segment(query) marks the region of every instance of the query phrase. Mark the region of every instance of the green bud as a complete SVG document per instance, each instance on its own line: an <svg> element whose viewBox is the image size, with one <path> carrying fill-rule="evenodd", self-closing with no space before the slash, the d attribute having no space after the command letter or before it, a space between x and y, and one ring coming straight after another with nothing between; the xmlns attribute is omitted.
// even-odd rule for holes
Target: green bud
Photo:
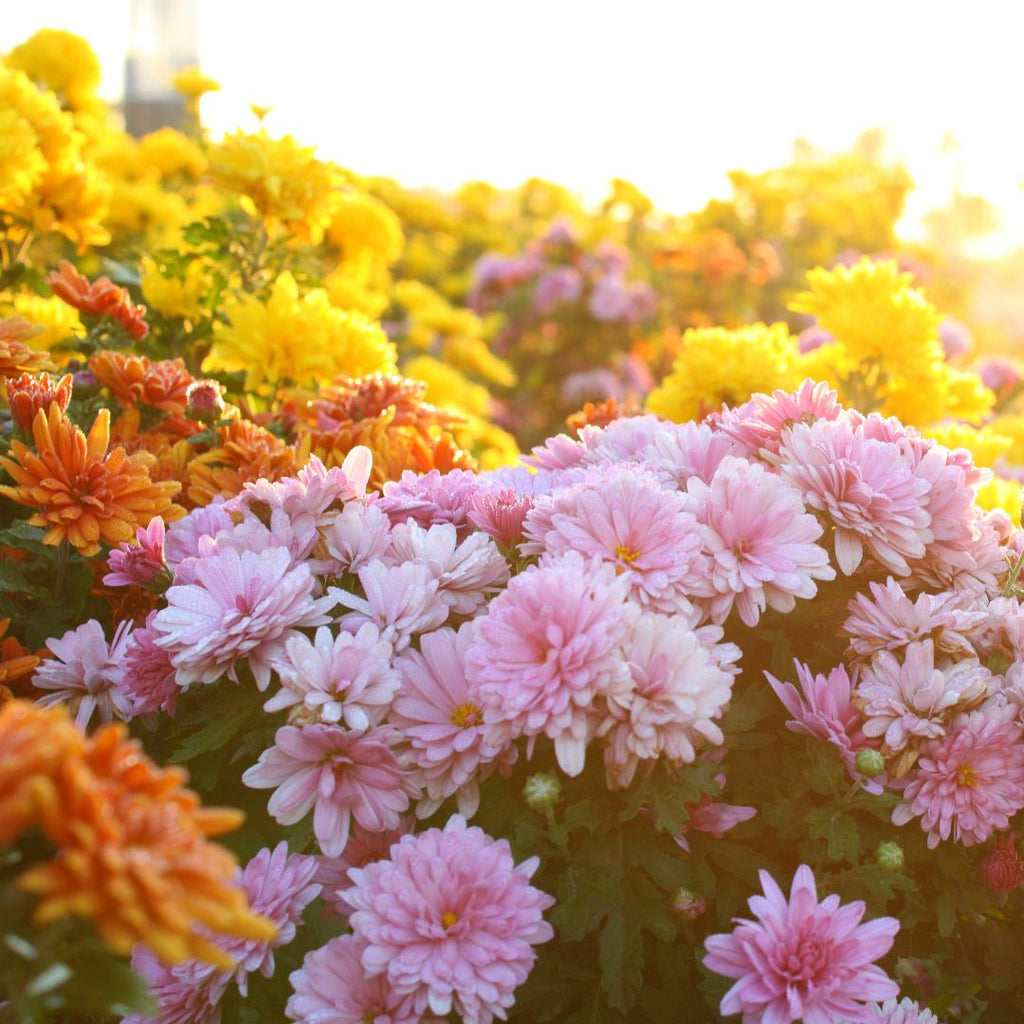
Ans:
<svg viewBox="0 0 1024 1024"><path fill-rule="evenodd" d="M879 866L890 872L898 872L903 868L905 860L904 852L900 844L894 841L883 841L878 846L875 852L875 859Z"/></svg>
<svg viewBox="0 0 1024 1024"><path fill-rule="evenodd" d="M685 888L681 888L675 894L672 901L672 907L675 913L688 920L692 920L702 915L706 910L706 900L699 894Z"/></svg>
<svg viewBox="0 0 1024 1024"><path fill-rule="evenodd" d="M527 778L523 792L527 804L531 809L541 812L553 809L561 798L561 783L557 776L551 773L535 773Z"/></svg>
<svg viewBox="0 0 1024 1024"><path fill-rule="evenodd" d="M858 772L865 778L875 778L884 772L886 766L884 756L875 749L863 749L858 752L855 759L855 766Z"/></svg>

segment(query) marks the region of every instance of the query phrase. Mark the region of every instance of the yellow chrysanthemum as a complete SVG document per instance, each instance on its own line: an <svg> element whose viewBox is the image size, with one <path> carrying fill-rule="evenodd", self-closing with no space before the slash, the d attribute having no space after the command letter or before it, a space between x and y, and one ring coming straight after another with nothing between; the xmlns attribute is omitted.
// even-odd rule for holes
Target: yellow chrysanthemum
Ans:
<svg viewBox="0 0 1024 1024"><path fill-rule="evenodd" d="M239 132L227 136L210 151L210 176L216 184L247 199L255 210L274 227L279 223L302 239L318 243L330 222L335 196L336 173L331 166L315 158L313 147L301 147L290 135L275 140L262 130L254 134Z"/></svg>
<svg viewBox="0 0 1024 1024"><path fill-rule="evenodd" d="M206 75L197 66L190 66L177 73L172 80L172 85L175 90L190 100L197 100L206 93L220 91L221 87L217 81Z"/></svg>
<svg viewBox="0 0 1024 1024"><path fill-rule="evenodd" d="M68 349L63 355L65 362L73 353L75 340L85 334L78 310L55 296L44 297L31 293L18 293L3 302L3 306L9 306L12 311L43 330L32 339L34 347L50 351L56 348Z"/></svg>
<svg viewBox="0 0 1024 1024"><path fill-rule="evenodd" d="M333 308L324 289L314 289L300 297L297 284L289 272L278 277L266 302L245 293L226 301L224 311L231 323L215 325L214 345L203 370L245 371L245 389L270 395L279 383L312 384L343 374L355 376L395 370L396 352L381 328L360 313Z"/></svg>
<svg viewBox="0 0 1024 1024"><path fill-rule="evenodd" d="M1012 465L1024 465L1024 415L1018 414L1003 414L993 419L990 425L991 429L1010 439L1011 444L1006 453L1006 461Z"/></svg>
<svg viewBox="0 0 1024 1024"><path fill-rule="evenodd" d="M821 326L841 342L854 360L878 362L902 372L911 372L923 361L942 354L938 339L939 314L919 290L912 286L912 275L900 272L895 262L863 259L851 267L840 265L830 270L816 268L807 274L810 290L797 295L789 307L795 311L815 316Z"/></svg>
<svg viewBox="0 0 1024 1024"><path fill-rule="evenodd" d="M383 313L389 302L385 293L371 284L372 275L359 263L341 263L323 279L323 285L332 304L340 309L356 310L375 320Z"/></svg>
<svg viewBox="0 0 1024 1024"><path fill-rule="evenodd" d="M39 85L59 95L70 109L78 109L92 105L101 80L101 69L99 59L86 40L70 32L56 29L45 28L38 31L29 39L12 50L5 59L7 66L25 73Z"/></svg>
<svg viewBox="0 0 1024 1024"><path fill-rule="evenodd" d="M512 387L516 382L516 374L506 362L493 354L483 339L479 337L464 335L455 335L445 339L442 346L443 359L454 368L477 376L490 383L503 387Z"/></svg>
<svg viewBox="0 0 1024 1024"><path fill-rule="evenodd" d="M987 387L976 373L952 369L944 364L943 368L948 396L948 416L975 423L979 423L988 417L995 405L995 394Z"/></svg>
<svg viewBox="0 0 1024 1024"><path fill-rule="evenodd" d="M976 501L979 507L987 510L1002 509L1008 514L1015 525L1019 526L1021 521L1022 505L1024 505L1024 488L1016 481L995 476L989 483L980 488L977 494Z"/></svg>
<svg viewBox="0 0 1024 1024"><path fill-rule="evenodd" d="M206 157L199 145L182 133L169 126L143 136L139 143L141 154L146 163L165 177L180 173L185 174L192 178L198 178L204 173L207 165Z"/></svg>
<svg viewBox="0 0 1024 1024"><path fill-rule="evenodd" d="M1013 440L990 426L976 428L960 423L954 423L929 427L921 431L924 435L951 449L964 448L972 453L975 464L984 467L991 467L1008 452Z"/></svg>
<svg viewBox="0 0 1024 1024"><path fill-rule="evenodd" d="M186 268L184 278L163 275L163 269L151 256L143 256L141 270L141 287L144 298L149 307L165 316L195 319L201 315L203 308L203 300L212 285L205 264L199 259L190 261Z"/></svg>
<svg viewBox="0 0 1024 1024"><path fill-rule="evenodd" d="M30 122L15 109L2 109L0 113L0 210L13 210L21 208L42 179L47 167L46 161L38 147L38 138Z"/></svg>
<svg viewBox="0 0 1024 1024"><path fill-rule="evenodd" d="M491 398L486 388L473 383L457 370L429 356L417 356L404 365L403 374L410 379L422 381L427 385L426 400L435 406L452 409L481 417L489 416L491 406Z"/></svg>
<svg viewBox="0 0 1024 1024"><path fill-rule="evenodd" d="M401 254L404 240L400 221L393 211L375 197L360 191L350 190L337 197L327 232L329 241L340 250L347 261L367 251L388 265L396 261Z"/></svg>
<svg viewBox="0 0 1024 1024"><path fill-rule="evenodd" d="M802 378L796 345L783 322L769 326L759 323L734 330L719 328L697 328L686 331L672 372L648 398L647 407L653 413L678 422L702 418L725 403L731 405L742 403L756 392L770 392L777 388L795 388Z"/></svg>

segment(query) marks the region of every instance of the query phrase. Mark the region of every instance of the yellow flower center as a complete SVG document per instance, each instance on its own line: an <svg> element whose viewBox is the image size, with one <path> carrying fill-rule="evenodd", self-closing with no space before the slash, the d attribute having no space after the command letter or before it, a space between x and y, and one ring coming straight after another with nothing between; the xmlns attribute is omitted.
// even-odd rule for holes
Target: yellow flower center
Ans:
<svg viewBox="0 0 1024 1024"><path fill-rule="evenodd" d="M632 565L641 554L640 550L624 545L618 545L615 550L616 557L622 562L626 563L627 566ZM617 575L624 571L624 567L620 565L616 567Z"/></svg>
<svg viewBox="0 0 1024 1024"><path fill-rule="evenodd" d="M447 911L443 913L441 920L443 927L447 930L451 928L459 920L458 915L451 911Z"/></svg>
<svg viewBox="0 0 1024 1024"><path fill-rule="evenodd" d="M976 785L976 780L974 772L969 766L964 765L957 769L957 781L959 786L972 787Z"/></svg>
<svg viewBox="0 0 1024 1024"><path fill-rule="evenodd" d="M452 711L450 719L451 723L461 728L465 728L474 727L480 724L481 719L480 710L477 705L471 702L466 702L456 706Z"/></svg>

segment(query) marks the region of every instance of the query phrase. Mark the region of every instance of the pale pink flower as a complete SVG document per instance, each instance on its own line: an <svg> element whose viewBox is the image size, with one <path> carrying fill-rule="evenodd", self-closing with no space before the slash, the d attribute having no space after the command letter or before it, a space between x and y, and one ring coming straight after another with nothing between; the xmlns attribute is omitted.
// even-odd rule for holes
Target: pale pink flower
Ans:
<svg viewBox="0 0 1024 1024"><path fill-rule="evenodd" d="M1014 552L1008 544L1006 513L999 509L987 512L975 506L971 509L972 521L972 537L964 551L966 558L954 562L946 558L925 558L913 564L910 585L935 590L953 590L972 595L997 596L1003 585Z"/></svg>
<svg viewBox="0 0 1024 1024"><path fill-rule="evenodd" d="M505 548L513 548L522 538L524 521L533 504L532 498L527 495L519 495L510 488L504 488L494 492L480 491L474 497L472 507L468 514L469 522L490 536Z"/></svg>
<svg viewBox="0 0 1024 1024"><path fill-rule="evenodd" d="M353 935L347 934L330 940L325 946L307 953L300 968L289 975L293 991L284 1010L288 1020L302 1024L420 1024L424 1017L412 1009L412 996L394 993L383 974L369 979L361 961L367 943Z"/></svg>
<svg viewBox="0 0 1024 1024"><path fill-rule="evenodd" d="M911 642L904 650L902 662L888 650L878 651L861 673L852 697L865 718L862 728L866 737L883 739L883 753L891 754L903 750L910 742L937 738L945 734L945 725L955 713L977 707L987 696L991 673L974 658L953 663L944 667L936 666L934 644L931 639Z"/></svg>
<svg viewBox="0 0 1024 1024"><path fill-rule="evenodd" d="M287 841L281 840L273 850L264 847L248 862L240 874L239 883L245 892L252 911L271 920L278 930L271 940L252 940L234 939L220 943L237 965L226 974L237 986L243 997L248 994L248 974L258 971L265 977L273 976L275 965L274 950L293 941L304 910L320 894L321 886L315 879L318 866L317 858L309 855L289 854Z"/></svg>
<svg viewBox="0 0 1024 1024"><path fill-rule="evenodd" d="M598 466L604 463L642 462L649 458L658 437L670 424L651 413L640 416L628 416L613 421L603 428L587 424L581 432L580 437L585 450L583 465Z"/></svg>
<svg viewBox="0 0 1024 1024"><path fill-rule="evenodd" d="M932 638L937 650L947 655L959 657L974 655L974 648L968 638L981 628L986 616L981 609L969 609L963 595L951 592L937 594L921 593L912 601L897 581L890 576L885 583L869 582L870 597L863 593L857 594L848 604L849 614L842 626L842 633L851 638L850 651L865 659L880 650L898 652L914 641Z"/></svg>
<svg viewBox="0 0 1024 1024"><path fill-rule="evenodd" d="M420 476L406 469L399 480L385 483L379 506L390 518L393 524L413 520L423 526L439 523L452 523L462 531L467 527L467 516L472 504L472 500L480 485L475 473L467 470L453 470L443 475L436 469Z"/></svg>
<svg viewBox="0 0 1024 1024"><path fill-rule="evenodd" d="M167 527L164 545L164 556L169 567L175 572L182 561L200 556L199 543L202 538L213 538L223 530L232 528L235 524L222 498L216 498L210 505L194 509L181 519L174 522Z"/></svg>
<svg viewBox="0 0 1024 1024"><path fill-rule="evenodd" d="M102 578L106 586L144 586L152 582L166 567L164 555L165 529L163 519L156 515L146 527L138 527L136 537L136 543L122 543L108 556L108 566L111 571Z"/></svg>
<svg viewBox="0 0 1024 1024"><path fill-rule="evenodd" d="M465 678L464 667L472 631L464 626L457 634L452 629L444 629L422 636L419 651L408 650L398 660L396 666L401 677L401 691L394 701L389 720L410 744L412 760L424 783L426 794L418 803L417 814L420 818L430 816L449 796L456 796L459 812L468 818L475 814L479 801L479 783L485 779L498 761L506 765L516 758L515 747L489 743L482 712Z"/></svg>
<svg viewBox="0 0 1024 1024"><path fill-rule="evenodd" d="M556 508L550 515L550 527L539 532L546 524L543 514L552 498L540 499L535 508L538 514L527 518L527 534L533 542L543 544L544 561L578 551L586 559L598 558L609 565L629 583L632 598L663 612L672 612L687 604L685 595L699 589L699 580L706 570L697 522L687 509L686 497L664 488L651 475L624 469L601 475L597 481L558 492Z"/></svg>
<svg viewBox="0 0 1024 1024"><path fill-rule="evenodd" d="M724 622L735 603L743 623L754 627L767 606L781 612L793 611L797 598L813 598L817 592L815 580L831 580L836 576L824 548L815 543L823 531L817 519L806 511L798 490L763 467L740 458L726 457L719 466L709 485L693 477L686 488L691 508L700 524L704 550L710 560L710 569L694 592L709 599L709 612L714 623Z"/></svg>
<svg viewBox="0 0 1024 1024"><path fill-rule="evenodd" d="M352 502L346 506L325 529L323 536L328 558L324 560L323 572L331 575L356 574L372 561L383 558L390 541L391 521L377 505Z"/></svg>
<svg viewBox="0 0 1024 1024"><path fill-rule="evenodd" d="M583 770L586 746L595 726L595 700L619 692L629 686L629 673L620 646L629 629L625 604L630 583L611 566L586 562L579 554L573 553L542 568L532 567L512 579L507 589L492 601L485 614L474 620L474 637L465 662L466 679L481 701L486 723L495 727L494 743L500 746L521 735L546 735L553 740L559 765L571 777Z"/></svg>
<svg viewBox="0 0 1024 1024"><path fill-rule="evenodd" d="M997 357L988 357L979 364L975 368L984 385L996 393L998 397L1005 400L1021 383L1024 377L1020 363L1015 360Z"/></svg>
<svg viewBox="0 0 1024 1024"><path fill-rule="evenodd" d="M693 831L705 832L717 839L737 825L749 820L758 814L756 808L711 801L706 797L699 804L686 806L689 816L683 827L683 833L675 838L676 844L686 851L690 852L689 842L686 837L687 833Z"/></svg>
<svg viewBox="0 0 1024 1024"><path fill-rule="evenodd" d="M887 1000L881 1005L872 1006L877 1016L872 1020L880 1021L884 1024L941 1024L939 1018L927 1008L923 1008L909 998L904 998L897 1003L896 997Z"/></svg>
<svg viewBox="0 0 1024 1024"><path fill-rule="evenodd" d="M175 704L179 689L175 680L175 670L168 652L156 644L157 632L152 628L157 611L153 610L148 616L144 626L133 630L129 635L125 651L121 689L132 703L132 717L161 710L172 716L175 712Z"/></svg>
<svg viewBox="0 0 1024 1024"><path fill-rule="evenodd" d="M372 452L364 446L355 446L347 455L341 467L326 468L320 459L313 455L296 476L274 481L263 479L247 483L232 505L251 510L261 504L270 510L279 509L293 519L310 518L317 525L321 525L325 514L331 507L365 495L368 478L372 467Z"/></svg>
<svg viewBox="0 0 1024 1024"><path fill-rule="evenodd" d="M118 626L110 643L106 640L103 628L97 620L92 619L56 638L47 639L46 645L55 657L42 660L32 681L36 689L51 691L36 702L44 706L67 704L77 726L84 730L97 712L101 723L110 723L116 718L124 720L131 719L133 712L132 700L123 688L127 642L132 623L128 620Z"/></svg>
<svg viewBox="0 0 1024 1024"><path fill-rule="evenodd" d="M838 394L826 384L807 379L795 393L777 389L770 395L759 393L753 395L747 402L733 409L727 409L714 417L716 428L752 453L764 452L777 453L781 444L785 431L795 423L809 424L819 420L831 421L838 419L843 411Z"/></svg>
<svg viewBox="0 0 1024 1024"><path fill-rule="evenodd" d="M393 652L390 643L380 637L377 626L366 622L354 633L341 632L334 637L328 627L318 627L313 641L298 632L288 639L282 656L275 666L283 688L265 703L264 710L271 712L293 707L289 721L305 724L320 722L332 725L342 723L350 729L363 730L381 722L399 685L399 675L390 665Z"/></svg>
<svg viewBox="0 0 1024 1024"><path fill-rule="evenodd" d="M345 849L352 817L364 828L374 832L397 828L402 813L418 791L396 759L391 746L393 736L390 730L380 728L355 733L331 725L317 724L298 727L284 726L276 731L275 746L261 753L258 763L245 771L242 782L252 788L274 788L267 810L282 825L294 825L313 809L314 835L326 856L338 856Z"/></svg>
<svg viewBox="0 0 1024 1024"><path fill-rule="evenodd" d="M706 422L689 421L681 424L663 424L661 430L655 435L652 450L647 453L648 460L670 476L680 490L685 490L690 477L695 477L709 484L720 463L729 456L741 456L744 451L742 446L726 434L715 429Z"/></svg>
<svg viewBox="0 0 1024 1024"><path fill-rule="evenodd" d="M546 272L537 279L534 290L533 303L535 309L540 315L545 315L554 310L557 306L574 303L579 299L583 286L582 277L577 269L566 266L560 266Z"/></svg>
<svg viewBox="0 0 1024 1024"><path fill-rule="evenodd" d="M663 758L677 766L695 761L697 749L705 743L720 745L725 739L716 722L729 702L736 668L722 666L684 619L646 612L637 615L624 645L631 678L631 688L608 698L609 717L598 731L605 736L605 761L610 787L625 788L630 784L640 762Z"/></svg>
<svg viewBox="0 0 1024 1024"><path fill-rule="evenodd" d="M230 982L230 973L219 970L212 965L194 959L173 965L165 964L146 946L137 943L132 952L131 967L145 979L149 991L159 1006L155 1015L133 1013L124 1017L120 1024L220 1024L222 1014L220 1004Z"/></svg>
<svg viewBox="0 0 1024 1024"><path fill-rule="evenodd" d="M522 462L531 468L555 471L564 470L580 464L587 450L582 443L564 434L559 434L549 438L541 445L533 447L529 455L523 457Z"/></svg>
<svg viewBox="0 0 1024 1024"><path fill-rule="evenodd" d="M218 553L230 548L242 553L247 551L255 553L277 549L289 551L292 567L309 559L319 539L315 522L311 516L298 516L293 518L285 510L278 508L269 511L264 508L260 519L253 511L235 512L242 519L231 526L218 532L214 539L214 548ZM175 582L186 582L182 570L186 567L180 566ZM201 542L200 547L201 557L208 542Z"/></svg>
<svg viewBox="0 0 1024 1024"><path fill-rule="evenodd" d="M159 634L155 642L170 653L179 686L214 682L224 674L237 681L237 663L245 658L261 692L269 685L272 667L283 653L285 643L297 628L324 625L329 619L328 611L336 603L333 597L313 599L315 582L306 565L293 566L289 551L273 548L258 553L228 549L210 556L197 558L190 563L196 583L172 586L166 593L167 607L159 611L151 627Z"/></svg>
<svg viewBox="0 0 1024 1024"><path fill-rule="evenodd" d="M414 635L431 631L444 624L448 617L449 609L438 593L439 585L427 566L410 563L390 567L382 561L373 561L359 570L358 577L365 594L365 598L337 588L330 591L338 603L352 610L340 619L341 628L354 633L365 623L373 623L379 630L382 638L392 644L396 653L405 650Z"/></svg>
<svg viewBox="0 0 1024 1024"><path fill-rule="evenodd" d="M828 675L815 674L805 665L794 659L800 690L790 683L784 683L765 671L765 676L776 695L793 718L786 722L789 731L812 736L837 748L850 776L857 779L860 775L855 766L856 753L869 745L861 727L861 716L852 699L853 685L845 667L839 666L830 671ZM883 782L877 779L863 780L864 788L873 793L881 793Z"/></svg>
<svg viewBox="0 0 1024 1024"><path fill-rule="evenodd" d="M454 1011L467 1024L488 1024L513 1006L515 989L527 979L536 957L533 946L550 940L554 933L542 915L555 901L528 883L539 863L536 857L515 866L507 840L494 840L456 814L443 829L431 829L417 836L406 836L392 848L390 858L350 872L353 885L343 896L353 909L349 922L356 937L366 943L361 961L369 976L384 976L392 993L411 996L415 1012L445 1015Z"/></svg>
<svg viewBox="0 0 1024 1024"><path fill-rule="evenodd" d="M484 533L473 531L460 542L455 526L449 523L433 525L425 529L412 521L393 527L386 560L393 564L410 562L426 566L438 585L437 594L453 615L472 616L485 604L489 596L501 590L509 578L509 567L492 538Z"/></svg>
<svg viewBox="0 0 1024 1024"><path fill-rule="evenodd" d="M903 802L892 811L892 822L900 826L920 816L922 830L928 834L928 847L933 848L950 837L966 847L985 842L995 830L1008 830L1010 818L1024 807L1024 745L1021 727L1014 720L1016 708L1009 706L999 709L984 709L959 716L950 726L944 737L924 743L915 769L903 793Z"/></svg>
<svg viewBox="0 0 1024 1024"><path fill-rule="evenodd" d="M745 1022L765 1024L833 1024L837 1021L867 1024L877 1019L868 1003L898 996L898 986L874 962L891 949L900 922L888 916L861 925L866 906L861 900L843 906L838 895L831 895L819 903L813 871L803 864L796 871L788 900L766 870L759 873L764 896L754 896L747 902L756 920L738 919L734 932L707 937L704 967L737 981L723 998L719 1008L722 1015L743 1013Z"/></svg>
<svg viewBox="0 0 1024 1024"><path fill-rule="evenodd" d="M921 559L933 538L925 498L930 488L928 481L916 475L913 466L896 443L869 438L863 428L841 419L794 424L784 435L778 455L781 473L801 491L808 506L825 514L834 525L836 559L843 574L852 575L864 558L864 547L891 572L904 577L910 573L909 559Z"/></svg>

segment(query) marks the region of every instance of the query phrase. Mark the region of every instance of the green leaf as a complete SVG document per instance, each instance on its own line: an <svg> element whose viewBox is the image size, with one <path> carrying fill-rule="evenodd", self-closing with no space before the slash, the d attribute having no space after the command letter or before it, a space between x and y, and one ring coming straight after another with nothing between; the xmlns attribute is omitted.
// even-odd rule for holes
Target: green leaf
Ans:
<svg viewBox="0 0 1024 1024"><path fill-rule="evenodd" d="M601 933L598 944L598 958L602 973L602 988L612 1009L628 1012L632 1007L641 984L644 954L641 926L635 907L627 900L623 899L610 915Z"/></svg>
<svg viewBox="0 0 1024 1024"><path fill-rule="evenodd" d="M852 817L845 813L831 808L814 808L805 815L811 838L826 840L829 858L833 860L846 860L852 864L857 863L860 844L860 838L858 826Z"/></svg>
<svg viewBox="0 0 1024 1024"><path fill-rule="evenodd" d="M566 941L577 941L598 928L603 920L622 899L620 879L614 874L600 868L587 865L571 864L559 879L556 889L557 903L550 916L551 922L558 932L560 938Z"/></svg>
<svg viewBox="0 0 1024 1024"><path fill-rule="evenodd" d="M172 763L186 763L206 753L223 749L228 743L245 730L252 716L252 707L246 707L248 694L243 688L229 681L224 681L207 693L204 687L199 690L201 703L193 712L195 727L181 741L168 760ZM188 727L193 723L185 721Z"/></svg>
<svg viewBox="0 0 1024 1024"><path fill-rule="evenodd" d="M947 938L953 933L956 923L957 912L955 895L952 889L944 889L936 902L936 918L939 935L943 938Z"/></svg>

